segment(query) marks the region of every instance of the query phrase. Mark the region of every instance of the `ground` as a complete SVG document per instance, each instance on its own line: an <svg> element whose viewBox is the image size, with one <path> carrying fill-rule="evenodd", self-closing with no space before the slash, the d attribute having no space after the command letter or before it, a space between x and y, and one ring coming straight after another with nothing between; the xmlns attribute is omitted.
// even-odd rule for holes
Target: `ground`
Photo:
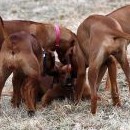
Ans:
<svg viewBox="0 0 130 130"><path fill-rule="evenodd" d="M113 107L112 104L110 93L109 91L104 90L105 77L102 82L99 93L101 96L102 101L98 101L98 106L97 113L94 117L90 112L90 101L81 101L78 106L74 106L72 102L68 100L60 101L54 101L51 105L46 108L40 109L37 110L36 115L32 118L28 118L26 111L22 106L18 109L12 109L10 102L10 97L6 96L2 96L2 107L1 105L2 112L0 116L0 130L130 130L130 97L127 84L125 78L124 73L119 68L118 73L118 84L120 92L120 97L122 106L118 108L119 107ZM130 0L3 0L5 1L0 0L0 15L4 19L23 19L44 22L48 22L58 24L65 26L75 32L78 26L85 18L91 14L106 14L124 5L130 4ZM4 88L4 92L7 92L11 90L11 76L6 83Z"/></svg>

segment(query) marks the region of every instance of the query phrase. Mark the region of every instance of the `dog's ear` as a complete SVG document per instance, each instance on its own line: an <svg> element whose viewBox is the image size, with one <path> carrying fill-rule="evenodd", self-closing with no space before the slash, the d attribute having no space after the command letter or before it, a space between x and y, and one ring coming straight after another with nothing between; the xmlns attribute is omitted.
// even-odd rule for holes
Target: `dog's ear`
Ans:
<svg viewBox="0 0 130 130"><path fill-rule="evenodd" d="M71 72L72 69L70 64L62 66L60 71L63 73L67 73Z"/></svg>

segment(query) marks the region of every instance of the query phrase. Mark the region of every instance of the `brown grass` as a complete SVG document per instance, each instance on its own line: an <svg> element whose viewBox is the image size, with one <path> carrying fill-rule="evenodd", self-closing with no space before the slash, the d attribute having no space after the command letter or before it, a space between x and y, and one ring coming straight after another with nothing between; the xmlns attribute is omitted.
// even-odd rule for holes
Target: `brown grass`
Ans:
<svg viewBox="0 0 130 130"><path fill-rule="evenodd" d="M51 105L46 108L40 109L37 110L35 117L31 118L28 117L26 111L22 105L19 109L12 109L10 102L10 96L2 96L2 102L0 120L0 130L130 130L130 96L128 91L128 87L125 81L124 73L119 69L118 79L118 83L120 90L120 96L122 105L120 108L114 107L113 108L111 99L110 92L104 91L104 87L105 79L103 81L100 87L99 95L100 93L102 100L98 102L98 106L97 113L94 117L90 112L90 101L84 101L80 102L77 106L74 106L72 102L68 100L60 101L54 101ZM115 9L126 4L130 3L130 0L31 0L33 1L27 0L5 0L0 2L0 15L5 19L23 19L41 21L47 22L58 23L67 27L71 29L76 32L76 30L81 21L91 14L95 13L102 14L106 14ZM11 76L6 83L6 87L4 88L4 92L11 91Z"/></svg>

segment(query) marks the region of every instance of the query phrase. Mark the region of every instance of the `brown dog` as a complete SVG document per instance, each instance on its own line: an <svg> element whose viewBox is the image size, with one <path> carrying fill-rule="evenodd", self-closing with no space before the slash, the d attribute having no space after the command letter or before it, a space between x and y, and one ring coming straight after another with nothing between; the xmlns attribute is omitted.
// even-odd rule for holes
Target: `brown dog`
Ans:
<svg viewBox="0 0 130 130"><path fill-rule="evenodd" d="M117 20L121 26L123 31L129 34L130 34L130 25L129 27L130 20L130 16L129 18L130 14L130 5L129 5L122 7L116 10L115 10L112 12L106 15L106 16L111 17ZM106 86L109 88L111 85L110 86L110 82L109 78L107 78L107 82ZM129 41L128 42L129 44Z"/></svg>
<svg viewBox="0 0 130 130"><path fill-rule="evenodd" d="M75 81L71 85L71 81L72 83L74 79L71 78L69 82L66 82L66 78L70 72L71 70L71 66L69 65L64 65L59 62L56 62L55 61L54 55L53 53L49 51L50 52L42 52L45 54L44 57L44 63L45 63L43 68L48 71L45 71L43 76L42 76L40 84L41 84L41 88L40 86L39 91L37 88L37 99L40 100L41 100L41 96L43 96L42 99L42 103L43 107L44 107L49 104L52 100L56 99L65 98L65 97L69 98L73 98L73 91L75 83ZM82 98L90 98L90 88L86 85L88 84L84 83L84 89ZM21 93L23 93L25 90L23 88L25 87L21 87ZM22 94L22 98L22 99L26 99L26 95ZM29 93L30 89L31 88L27 89L26 88L26 92ZM55 62L55 64L53 63Z"/></svg>
<svg viewBox="0 0 130 130"><path fill-rule="evenodd" d="M130 40L130 36L126 33L124 33L119 23L114 19L106 16L97 15L94 15L90 16L81 23L78 29L77 34L79 45L85 57L86 61L86 65L89 66L88 77L90 85L91 91L91 111L94 115L96 113L97 103L97 90L100 82L102 78L102 73L103 75L105 70L106 72L106 65L108 66L109 74L112 81L113 79L113 71L111 70L113 66L107 61L109 60L111 61L112 56L109 55L111 55L115 56L118 61L121 65L121 66L124 71L129 82L130 83L129 68L129 65L127 59L126 52L127 40L124 39L126 39ZM112 96L114 105L120 105L117 88L116 86L112 86ZM77 100L79 100L82 92L82 86L81 87L77 86L80 93L77 94ZM85 69L86 67L82 67L84 70L78 74L84 77L85 75ZM82 84L83 80L84 79L80 79L78 84ZM129 83L129 88L130 86L130 84Z"/></svg>
<svg viewBox="0 0 130 130"><path fill-rule="evenodd" d="M52 25L53 24L36 23L38 22L29 21L14 20L10 21L4 21L5 29L6 29L8 34L10 34L21 31L24 31L34 35L40 43L43 48L47 50L52 50L57 52L58 53L58 57L61 62L65 64L66 64L66 60L64 59L66 51L72 46L74 45L76 37L75 34L66 28ZM4 39L2 33L0 33L0 42L1 44ZM0 47L1 49L1 45L0 43Z"/></svg>
<svg viewBox="0 0 130 130"><path fill-rule="evenodd" d="M33 35L38 41L45 50L56 50L57 54L58 52L58 57L60 61L64 64L68 63L67 62L66 58L65 60L65 55L67 51L70 47L74 45L77 39L75 34L69 30L63 27L57 27L51 24L45 24L29 21L14 20L12 21L4 21L5 29L6 29L8 34L10 34L21 31L24 31ZM19 90L18 86L17 88L15 87L13 95L14 95L12 100L14 106L18 106L15 100L17 99L16 93L18 94ZM1 44L4 39L2 32L0 32L0 47L1 49ZM18 79L18 81L14 81L17 79L14 77L18 77L17 75L15 76L14 74L13 82L17 82L18 84L20 83ZM15 95L16 98L14 98ZM18 91L17 89L18 87Z"/></svg>
<svg viewBox="0 0 130 130"><path fill-rule="evenodd" d="M69 79L72 81L67 81L66 83L66 76L67 78L69 73L70 74L72 70L70 69L72 69L70 65L63 65L60 63L55 62L55 65L54 63L55 59L50 57L52 57L52 55L46 54L47 66L48 64L47 68L48 72L49 70L52 71L48 74L51 74L56 77L53 77L53 83L52 81L52 77L49 78L47 75L44 75L42 81L42 85L41 85L44 92L45 93L42 99L42 105L45 106L49 104L53 99L59 99L60 97L65 98L65 97L73 99L73 91L75 86L76 80L76 78L72 77ZM86 83L84 81L84 88L82 98L90 98L90 89Z"/></svg>
<svg viewBox="0 0 130 130"><path fill-rule="evenodd" d="M27 89L30 87L32 88L33 86L33 90L29 92L31 93L26 93L26 89L24 92L24 93L26 96L25 103L27 107L28 111L28 114L33 114L33 113L35 110L35 88L36 90L39 83L40 76L42 71L42 62L43 64L42 57L42 48L40 44L36 39L36 38L31 35L28 33L21 31L23 32L18 32L10 35L8 36L6 32L4 30L2 19L1 20L1 28L3 32L4 39L5 39L1 46L0 55L0 96L6 80L13 71L14 76L13 79L13 87L14 91L13 98L13 102L14 106L15 106L19 105L21 97L20 92L20 88L26 80L26 84L24 84L24 88Z"/></svg>

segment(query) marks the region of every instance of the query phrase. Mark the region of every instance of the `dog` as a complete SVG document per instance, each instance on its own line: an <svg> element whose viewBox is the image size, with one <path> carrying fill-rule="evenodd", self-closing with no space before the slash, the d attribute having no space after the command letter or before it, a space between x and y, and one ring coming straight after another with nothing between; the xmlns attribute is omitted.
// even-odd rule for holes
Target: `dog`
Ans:
<svg viewBox="0 0 130 130"><path fill-rule="evenodd" d="M44 51L43 54L43 62L44 60L43 68L46 70L42 76L41 80L40 81L40 86L39 91L37 88L37 101L42 101L42 106L44 107L48 105L52 100L57 99L62 99L66 98L73 99L73 91L75 84L75 79L70 78L69 80L66 80L66 76L67 78L69 73L70 75L71 69L72 69L70 64L68 65L63 65L62 63L58 62L55 61L55 57L53 52L51 51ZM84 81L84 89L82 99L90 99L90 95L91 95L89 86ZM22 96L22 100L26 99L26 95L21 94ZM26 93L29 93L30 89L31 88L27 89L26 88ZM23 93L25 91L22 86L21 93Z"/></svg>
<svg viewBox="0 0 130 130"><path fill-rule="evenodd" d="M115 10L112 12L106 15L107 16L113 18L117 20L121 26L123 31L129 34L130 34L130 29L129 25L130 21L130 16L129 18L130 14L130 5L126 5L128 6L124 6L116 10ZM108 77L107 80L106 89L109 89L111 85L110 82L109 75L106 77ZM128 57L127 55L128 59L130 59L129 56L129 49L128 51ZM128 42L129 44L129 41Z"/></svg>
<svg viewBox="0 0 130 130"><path fill-rule="evenodd" d="M47 67L49 72L49 70L51 71L46 74L48 75L44 75L41 84L42 88L45 94L43 95L42 100L42 106L44 107L48 105L53 99L58 99L67 97L68 98L73 100L73 93L76 81L76 76L75 78L71 76L70 76L70 80L68 77L69 74L71 74L72 69L71 64L64 65L58 62L55 62L55 65L54 63L55 59L53 54L50 54L46 53L45 59L49 61L46 61L48 65ZM82 99L86 98L89 99L91 94L89 86L84 81L84 88L83 92ZM53 83L52 80L52 75L53 77ZM50 74L50 80L48 76L49 76ZM65 79L68 78L68 80ZM45 66L44 68L46 68ZM49 80L49 82L47 81ZM47 79L48 77L48 80Z"/></svg>
<svg viewBox="0 0 130 130"><path fill-rule="evenodd" d="M48 24L35 22L31 21L14 20L10 21L4 21L4 25L7 32L9 34L15 33L20 31L24 31L32 35L35 37L42 47L43 49L47 50L56 51L59 59L62 64L67 64L67 60L65 59L65 55L67 51L70 47L74 46L75 43L77 39L76 35L71 31L68 29L64 27L61 27L57 25ZM3 34L0 30L0 43L1 43L3 42L4 38ZM14 100L15 99L18 99L13 97L15 96L13 96L12 101L13 104L16 104ZM15 92L19 91L19 88L18 90L14 90L14 91L13 95L15 95ZM14 74L13 83L14 81L15 83L14 79L16 79L17 75L15 76ZM2 44L0 44L0 49L1 47ZM17 105L12 105L15 106L19 106Z"/></svg>
<svg viewBox="0 0 130 130"><path fill-rule="evenodd" d="M85 77L85 70L87 66L88 68L89 66L88 74L88 78L91 90L91 110L92 114L96 114L97 102L97 93L98 87L103 75L106 70L106 64L108 67L108 69L111 80L113 84L116 77L112 78L116 74L112 74L116 71L112 71L113 67L111 63L114 61L110 59L114 56L120 64L125 73L127 78L130 84L129 67L129 66L126 54L127 40L130 40L130 35L124 32L123 31L120 24L113 18L107 16L97 15L92 15L85 19L79 26L77 31L77 35L79 46L84 55L85 59L86 66L82 66L82 70L83 69L81 73L77 73L83 78ZM120 105L118 90L117 86L113 85L111 89L112 97L113 101L113 105ZM79 82L77 82L77 84L81 84L81 86L77 85L79 91L76 92L78 92L76 96L77 100L81 99L83 84L83 79L80 78ZM129 83L129 87L130 89L130 85Z"/></svg>
<svg viewBox="0 0 130 130"><path fill-rule="evenodd" d="M32 21L12 20L10 21L4 21L5 29L6 29L8 34L11 34L16 32L23 31L27 32L35 36L36 38L43 48L43 49L48 50L56 51L58 55L58 57L61 63L66 64L66 60L64 59L66 51L72 46L74 45L76 40L76 36L73 32L68 29L67 28L56 25L43 23L34 22ZM1 36L0 37L0 43L1 43L3 42L4 38L2 34L2 32L0 32ZM1 48L1 44L0 44L0 48Z"/></svg>
<svg viewBox="0 0 130 130"><path fill-rule="evenodd" d="M4 29L4 24L1 17L1 27L3 34L4 40L2 44L1 43L0 58L0 96L5 83L5 82L12 72L13 72L13 92L13 100L12 100L14 107L17 106L19 106L21 97L20 90L21 87L24 87L25 90L23 94L26 95L25 102L27 108L28 114L30 116L34 114L35 110L35 103L36 105L35 96L35 90L38 87L41 74L43 68L42 52L42 48L40 44L35 37L28 33L23 31L15 33L8 35L5 28ZM30 89L28 88L32 88L34 89L29 91L31 92L27 94L26 89Z"/></svg>

